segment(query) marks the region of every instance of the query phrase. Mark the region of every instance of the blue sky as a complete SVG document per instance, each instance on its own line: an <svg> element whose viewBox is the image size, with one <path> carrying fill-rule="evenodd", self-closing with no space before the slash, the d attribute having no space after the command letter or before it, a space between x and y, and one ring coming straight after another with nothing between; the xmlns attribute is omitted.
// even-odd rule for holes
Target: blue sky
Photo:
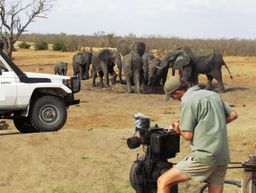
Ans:
<svg viewBox="0 0 256 193"><path fill-rule="evenodd" d="M228 39L232 38L247 39L256 39L256 0L57 0L53 5L52 11L48 13L48 19L39 19L35 22L30 24L27 29L29 33L58 33L63 32L69 34L88 35L92 35L96 32L103 31L106 33L112 33L123 36L131 33L137 36L161 36L187 38L209 38L218 39L223 38Z"/></svg>

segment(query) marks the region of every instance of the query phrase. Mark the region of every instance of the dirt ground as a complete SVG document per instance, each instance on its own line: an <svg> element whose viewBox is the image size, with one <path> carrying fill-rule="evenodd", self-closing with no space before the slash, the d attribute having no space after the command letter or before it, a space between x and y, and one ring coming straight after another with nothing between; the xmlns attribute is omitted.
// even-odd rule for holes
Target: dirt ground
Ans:
<svg viewBox="0 0 256 193"><path fill-rule="evenodd" d="M141 112L151 117L152 125L156 124L167 129L172 121L178 119L180 103L172 100L168 102L164 101L164 95L160 92L153 94L149 92L139 95L126 93L124 85L116 84L110 89L91 88L91 80L82 82L82 89L75 97L81 100L81 104L68 108L68 119L65 126L59 132L46 133L20 134L14 127L11 121L7 121L8 129L0 130L0 193L122 193L130 193L134 192L129 183L129 172L131 164L136 159L138 152L141 156L143 152L141 148L130 150L126 144L126 139L134 134L134 126L133 113ZM223 67L223 78L227 92L220 94L223 99L231 104L238 113L239 118L228 125L228 130L231 158L233 162L247 161L249 156L255 153L256 144L254 135L256 131L255 121L256 105L255 99L256 91L256 57L238 57L226 56L224 58L234 78L230 80L227 70ZM70 64L68 74L72 76L71 59L74 53L44 51L18 50L14 55L16 64L25 71L53 73L53 64L58 61L66 61ZM191 181L179 186L179 193L197 192L199 184ZM189 153L189 146L188 142L181 140L181 152L170 162L176 162ZM226 178L240 180L242 169L229 169ZM200 76L200 84L206 84L205 76Z"/></svg>

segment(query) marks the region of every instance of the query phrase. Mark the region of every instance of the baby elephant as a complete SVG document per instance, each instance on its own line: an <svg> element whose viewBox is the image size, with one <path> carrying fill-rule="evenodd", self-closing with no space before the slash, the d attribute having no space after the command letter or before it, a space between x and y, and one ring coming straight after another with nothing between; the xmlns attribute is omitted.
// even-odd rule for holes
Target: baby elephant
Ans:
<svg viewBox="0 0 256 193"><path fill-rule="evenodd" d="M55 64L54 69L54 74L62 75L66 76L68 67L68 64L65 62L59 62Z"/></svg>

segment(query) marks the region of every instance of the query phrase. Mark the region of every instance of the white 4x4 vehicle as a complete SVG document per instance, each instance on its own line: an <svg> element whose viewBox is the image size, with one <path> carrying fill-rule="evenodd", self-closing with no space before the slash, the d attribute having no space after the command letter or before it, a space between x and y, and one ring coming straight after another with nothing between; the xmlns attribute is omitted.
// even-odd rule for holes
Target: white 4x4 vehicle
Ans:
<svg viewBox="0 0 256 193"><path fill-rule="evenodd" d="M80 101L74 99L74 93L80 92L80 80L77 76L72 77L38 73L23 73L4 53L0 47L0 119L12 119L16 128L23 133L57 131L63 127L67 118L67 109L70 105L79 104ZM2 42L0 46L3 47Z"/></svg>

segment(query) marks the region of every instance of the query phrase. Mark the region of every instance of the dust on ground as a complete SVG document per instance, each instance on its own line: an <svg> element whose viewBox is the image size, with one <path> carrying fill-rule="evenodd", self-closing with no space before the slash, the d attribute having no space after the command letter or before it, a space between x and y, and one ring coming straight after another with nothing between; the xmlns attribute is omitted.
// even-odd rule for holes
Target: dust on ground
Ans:
<svg viewBox="0 0 256 193"><path fill-rule="evenodd" d="M167 128L172 121L178 119L180 103L176 101L165 102L161 90L156 94L149 93L140 95L126 93L124 85L116 84L109 89L91 88L91 80L82 81L82 89L75 97L81 100L80 104L69 108L67 124L58 132L46 133L20 134L14 127L11 121L7 120L8 128L0 131L0 158L1 162L0 169L0 193L8 193L110 193L130 193L134 192L129 183L129 170L138 153L143 154L142 149L130 150L126 144L126 139L134 134L134 126L133 113L141 112L151 117L151 125L157 124L161 127ZM254 135L256 130L255 121L256 104L255 100L256 92L255 76L256 72L256 57L234 57L228 56L224 58L234 78L230 79L227 70L223 67L223 78L227 92L220 94L223 99L231 104L238 113L239 118L228 125L229 142L232 161L246 161L250 155L254 153L256 145ZM70 64L68 74L72 75L71 59L74 53L46 51L36 51L19 50L14 53L15 61L24 71L53 73L53 64L58 61L66 61ZM192 181L179 186L179 192L197 192L198 184ZM188 142L181 140L181 152L171 161L176 162L184 157L189 151ZM228 170L227 178L240 180L242 170ZM204 76L200 76L200 83L205 84L206 80Z"/></svg>

